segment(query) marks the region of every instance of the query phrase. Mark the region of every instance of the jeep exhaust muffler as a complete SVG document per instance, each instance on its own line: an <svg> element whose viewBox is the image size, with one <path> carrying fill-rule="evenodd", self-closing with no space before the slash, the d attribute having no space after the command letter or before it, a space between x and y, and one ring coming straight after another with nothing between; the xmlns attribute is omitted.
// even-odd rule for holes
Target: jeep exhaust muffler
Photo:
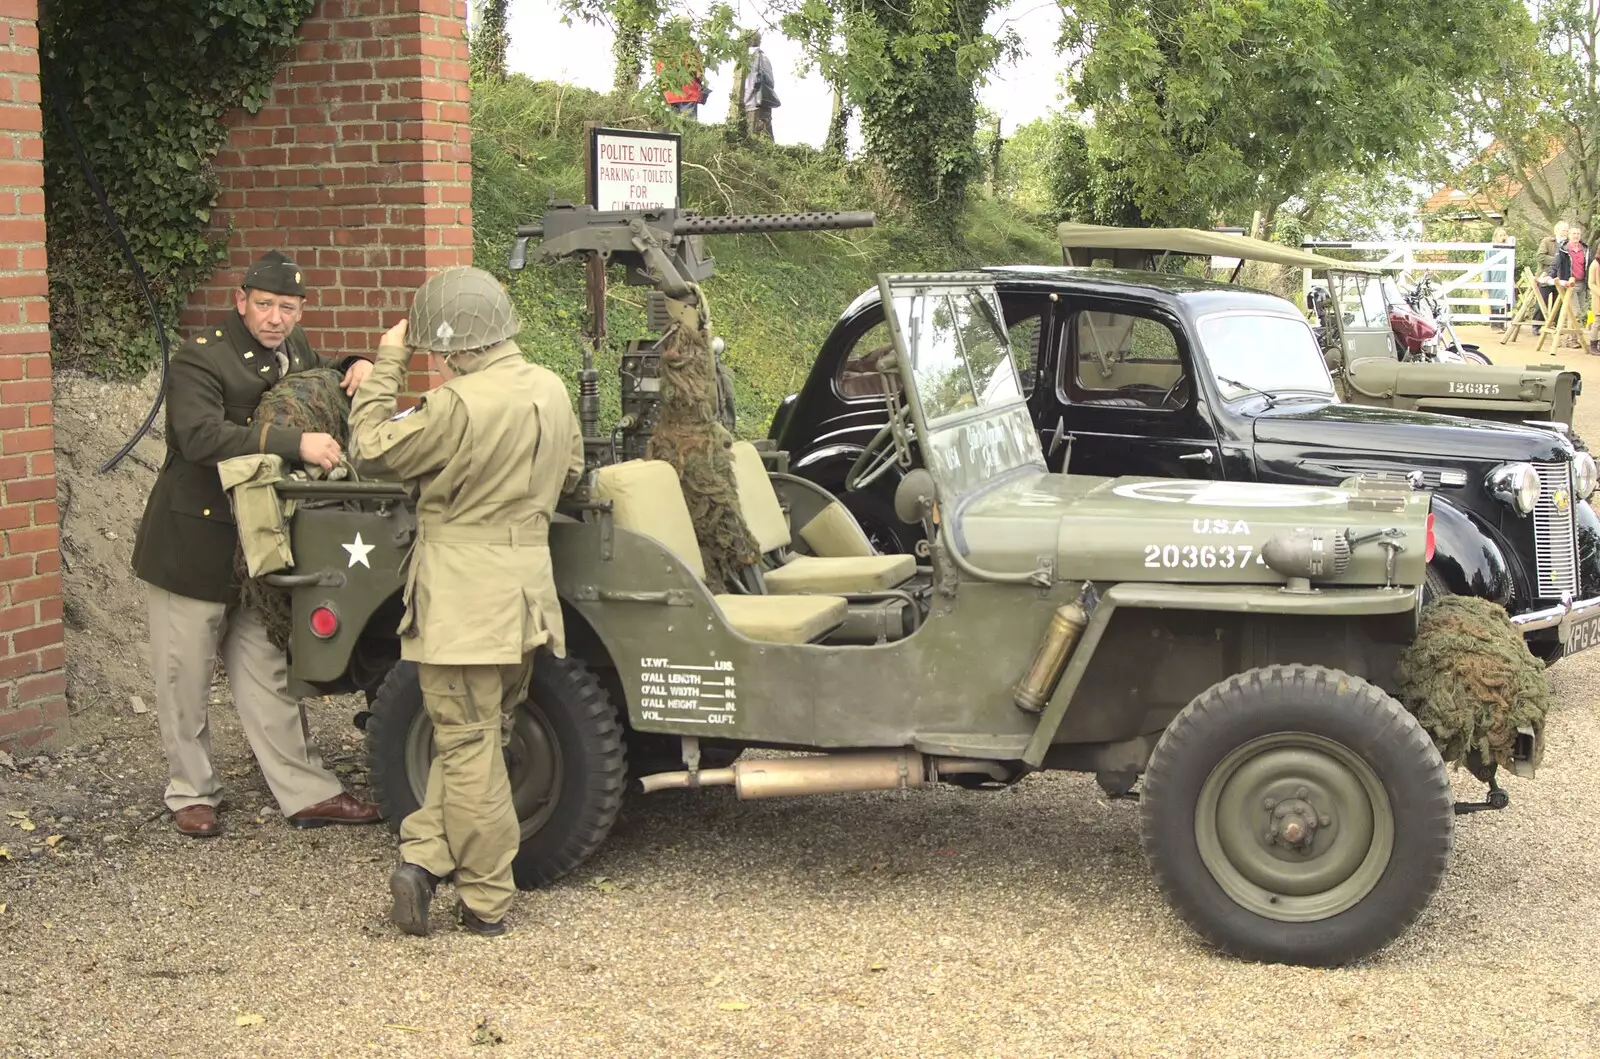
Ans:
<svg viewBox="0 0 1600 1059"><path fill-rule="evenodd" d="M1004 782L1013 774L1000 762L972 759L930 758L912 749L891 751L826 754L795 758L757 759L737 762L729 768L659 773L640 778L641 792L711 786L733 786L739 798L744 799L918 788L937 781L941 776L959 773L982 773Z"/></svg>

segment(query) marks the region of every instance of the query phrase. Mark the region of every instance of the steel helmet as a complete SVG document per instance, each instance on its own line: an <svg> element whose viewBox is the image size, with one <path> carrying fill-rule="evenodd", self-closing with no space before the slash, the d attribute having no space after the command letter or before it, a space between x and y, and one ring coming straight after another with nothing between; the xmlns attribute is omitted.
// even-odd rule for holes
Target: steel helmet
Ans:
<svg viewBox="0 0 1600 1059"><path fill-rule="evenodd" d="M506 290L492 274L469 265L447 268L429 278L418 288L412 303L407 331L407 344L413 348L443 354L485 349L514 336L521 328Z"/></svg>

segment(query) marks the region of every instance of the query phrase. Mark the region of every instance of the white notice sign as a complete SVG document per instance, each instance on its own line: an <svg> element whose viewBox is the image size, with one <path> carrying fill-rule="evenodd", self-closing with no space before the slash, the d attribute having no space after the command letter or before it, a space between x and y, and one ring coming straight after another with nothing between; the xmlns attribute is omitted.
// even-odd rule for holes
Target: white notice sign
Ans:
<svg viewBox="0 0 1600 1059"><path fill-rule="evenodd" d="M603 211L677 208L679 204L680 160L680 138L674 134L595 128L591 133L590 180L590 201L596 208Z"/></svg>

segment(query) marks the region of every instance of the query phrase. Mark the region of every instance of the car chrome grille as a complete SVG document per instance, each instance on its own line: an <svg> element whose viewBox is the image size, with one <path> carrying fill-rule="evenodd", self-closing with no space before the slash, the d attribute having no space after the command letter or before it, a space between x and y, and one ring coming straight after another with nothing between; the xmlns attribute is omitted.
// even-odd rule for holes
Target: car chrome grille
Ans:
<svg viewBox="0 0 1600 1059"><path fill-rule="evenodd" d="M1541 482L1540 497L1533 513L1535 542L1537 589L1539 598L1559 598L1565 593L1578 594L1578 570L1571 467L1569 463L1535 463L1534 467ZM1564 496L1564 504L1558 506L1556 499L1558 492Z"/></svg>

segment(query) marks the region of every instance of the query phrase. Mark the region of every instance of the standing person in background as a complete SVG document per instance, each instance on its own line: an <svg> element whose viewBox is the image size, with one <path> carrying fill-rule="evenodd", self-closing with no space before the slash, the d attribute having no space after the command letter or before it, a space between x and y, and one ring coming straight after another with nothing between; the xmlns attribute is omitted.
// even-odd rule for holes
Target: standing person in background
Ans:
<svg viewBox="0 0 1600 1059"><path fill-rule="evenodd" d="M1554 226L1552 235L1545 237L1539 244L1536 280L1542 305L1535 307L1533 333L1538 337L1546 320L1543 305L1550 305L1553 312L1555 299L1558 293L1555 278L1558 266L1558 259L1566 240L1568 227L1566 221L1558 221Z"/></svg>
<svg viewBox="0 0 1600 1059"><path fill-rule="evenodd" d="M1568 226L1566 243L1557 259L1556 281L1558 287L1570 290L1570 306L1572 318L1580 330L1586 326L1586 317L1589 303L1588 294L1589 249L1582 239L1583 231L1581 226L1575 223ZM1562 337L1561 344L1564 348L1583 348L1576 334L1568 333Z"/></svg>
<svg viewBox="0 0 1600 1059"><path fill-rule="evenodd" d="M697 119L698 106L707 100L709 92L704 83L704 56L693 38L691 25L687 18L678 15L665 26L659 39L661 50L669 54L655 59L655 70L658 77L666 71L668 57L675 61L675 68L682 70L690 79L676 87L665 87L662 91L664 101L668 107L692 119Z"/></svg>
<svg viewBox="0 0 1600 1059"><path fill-rule="evenodd" d="M748 38L751 50L747 75L743 87L744 103L750 137L772 142L774 138L772 126L772 109L781 105L775 91L775 80L771 63L760 47L762 37L758 31L752 31Z"/></svg>

